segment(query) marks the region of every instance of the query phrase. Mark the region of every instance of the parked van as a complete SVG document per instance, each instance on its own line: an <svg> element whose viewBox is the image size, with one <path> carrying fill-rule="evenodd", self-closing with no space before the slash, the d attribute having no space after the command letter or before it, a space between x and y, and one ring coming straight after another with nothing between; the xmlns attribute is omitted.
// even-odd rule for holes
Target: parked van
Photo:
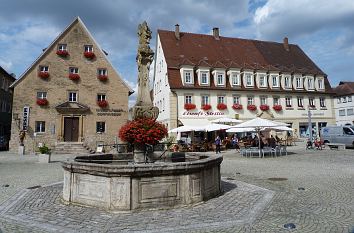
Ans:
<svg viewBox="0 0 354 233"><path fill-rule="evenodd" d="M339 143L344 144L348 147L354 147L354 126L329 126L321 129L321 140L325 143Z"/></svg>

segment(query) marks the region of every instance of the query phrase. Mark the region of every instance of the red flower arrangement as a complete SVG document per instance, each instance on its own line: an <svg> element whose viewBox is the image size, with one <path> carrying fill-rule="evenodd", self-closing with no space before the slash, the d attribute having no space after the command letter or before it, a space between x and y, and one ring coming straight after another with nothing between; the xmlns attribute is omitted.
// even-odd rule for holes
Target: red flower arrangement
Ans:
<svg viewBox="0 0 354 233"><path fill-rule="evenodd" d="M79 74L70 73L69 75L69 79L74 80L75 81L80 79L80 78Z"/></svg>
<svg viewBox="0 0 354 233"><path fill-rule="evenodd" d="M108 106L108 102L105 100L98 100L97 103L98 106L102 108L104 108Z"/></svg>
<svg viewBox="0 0 354 233"><path fill-rule="evenodd" d="M274 105L273 108L275 111L282 111L282 106L280 105Z"/></svg>
<svg viewBox="0 0 354 233"><path fill-rule="evenodd" d="M201 108L206 111L211 109L211 105L207 104L203 105L202 104Z"/></svg>
<svg viewBox="0 0 354 233"><path fill-rule="evenodd" d="M107 75L98 75L98 79L101 81L107 81L108 77Z"/></svg>
<svg viewBox="0 0 354 233"><path fill-rule="evenodd" d="M247 109L251 111L254 111L258 108L254 105L249 105L248 104Z"/></svg>
<svg viewBox="0 0 354 233"><path fill-rule="evenodd" d="M263 111L268 111L269 110L269 106L265 104L261 105L260 104L260 109Z"/></svg>
<svg viewBox="0 0 354 233"><path fill-rule="evenodd" d="M38 77L45 79L49 77L49 73L45 71L41 71L39 72L38 73Z"/></svg>
<svg viewBox="0 0 354 233"><path fill-rule="evenodd" d="M150 144L154 145L158 143L162 139L167 136L167 130L166 126L158 122L151 118L140 118L129 122L121 127L119 131L119 136L121 140L132 144Z"/></svg>
<svg viewBox="0 0 354 233"><path fill-rule="evenodd" d="M84 55L86 58L91 59L95 58L95 54L91 51L86 51L85 50Z"/></svg>
<svg viewBox="0 0 354 233"><path fill-rule="evenodd" d="M44 98L45 99L39 98L38 98L36 102L38 105L43 106L47 105L48 104L48 100Z"/></svg>
<svg viewBox="0 0 354 233"><path fill-rule="evenodd" d="M58 50L57 49L56 54L62 57L65 57L69 55L68 51L64 50Z"/></svg>
<svg viewBox="0 0 354 233"><path fill-rule="evenodd" d="M243 109L243 108L242 104L233 104L232 108L235 110L239 110Z"/></svg>
<svg viewBox="0 0 354 233"><path fill-rule="evenodd" d="M191 103L185 103L184 108L187 110L191 110L196 108L196 105Z"/></svg>
<svg viewBox="0 0 354 233"><path fill-rule="evenodd" d="M227 109L227 105L223 103L219 103L217 106L218 111L219 110L223 110Z"/></svg>

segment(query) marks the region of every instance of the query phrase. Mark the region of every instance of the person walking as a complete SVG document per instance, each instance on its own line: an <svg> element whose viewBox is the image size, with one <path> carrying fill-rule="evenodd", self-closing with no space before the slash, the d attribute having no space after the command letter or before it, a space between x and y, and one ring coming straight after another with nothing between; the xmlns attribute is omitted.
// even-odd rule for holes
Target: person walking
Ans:
<svg viewBox="0 0 354 233"><path fill-rule="evenodd" d="M237 150L237 152L240 152L240 148L238 144L239 142L239 141L236 135L235 135L232 140L232 142L233 148Z"/></svg>
<svg viewBox="0 0 354 233"><path fill-rule="evenodd" d="M221 153L221 140L219 136L217 136L215 140L216 150L216 154L219 153Z"/></svg>

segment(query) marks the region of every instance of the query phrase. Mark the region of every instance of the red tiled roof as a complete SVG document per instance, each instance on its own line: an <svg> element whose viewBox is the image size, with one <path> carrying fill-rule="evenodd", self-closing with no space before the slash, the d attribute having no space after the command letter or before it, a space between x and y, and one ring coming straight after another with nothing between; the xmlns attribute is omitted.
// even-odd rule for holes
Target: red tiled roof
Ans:
<svg viewBox="0 0 354 233"><path fill-rule="evenodd" d="M169 81L171 88L183 88L179 72L174 71L173 69L179 69L181 65L188 65L203 66L202 61L208 64L212 64L210 68L233 68L250 69L285 72L295 73L310 74L314 75L319 74L325 76L325 82L326 92L331 92L331 87L324 72L301 50L299 46L293 44L289 44L290 51L286 51L282 43L234 38L222 37L217 41L212 35L197 34L180 32L180 40L177 40L173 31L158 30L158 32L168 67ZM197 81L195 86L198 86Z"/></svg>
<svg viewBox="0 0 354 233"><path fill-rule="evenodd" d="M354 82L344 82L342 80L336 88L334 88L334 93L335 91L337 97L338 96L350 95L354 94Z"/></svg>

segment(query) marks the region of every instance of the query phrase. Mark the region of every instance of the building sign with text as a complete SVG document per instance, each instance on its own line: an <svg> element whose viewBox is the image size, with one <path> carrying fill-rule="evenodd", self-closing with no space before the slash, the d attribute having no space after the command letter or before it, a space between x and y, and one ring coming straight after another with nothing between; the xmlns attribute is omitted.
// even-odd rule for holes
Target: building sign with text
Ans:
<svg viewBox="0 0 354 233"><path fill-rule="evenodd" d="M195 112L185 111L181 113L182 116L202 118L209 117L224 117L225 115L225 113L224 112L212 111L201 111Z"/></svg>
<svg viewBox="0 0 354 233"><path fill-rule="evenodd" d="M23 114L22 129L23 131L27 131L28 129L29 119L30 111L30 107L26 106L23 109Z"/></svg>
<svg viewBox="0 0 354 233"><path fill-rule="evenodd" d="M98 116L121 116L123 111L124 112L126 112L122 109L96 109L96 112Z"/></svg>

